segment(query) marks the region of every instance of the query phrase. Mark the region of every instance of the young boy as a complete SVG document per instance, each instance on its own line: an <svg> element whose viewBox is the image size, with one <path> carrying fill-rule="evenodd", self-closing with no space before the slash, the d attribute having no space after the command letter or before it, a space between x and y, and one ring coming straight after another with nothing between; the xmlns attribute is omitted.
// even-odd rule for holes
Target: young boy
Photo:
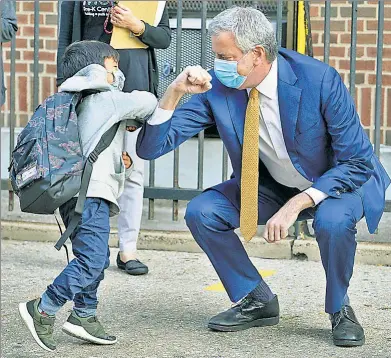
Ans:
<svg viewBox="0 0 391 358"><path fill-rule="evenodd" d="M102 42L90 41L81 41L68 46L63 58L63 72L66 80L60 87L61 91L77 92L86 91L90 92L77 107L79 131L84 155L88 155L95 147L104 133L117 122L122 121L117 133L109 148L102 152L94 165L81 221L71 238L74 258L47 289L40 298L19 305L19 311L21 316L37 343L45 350L53 351L57 348L53 336L53 330L56 312L68 301L74 301L74 309L62 329L65 333L93 343L106 345L116 343L116 337L107 334L96 316L97 301L97 290L104 277L104 271L110 264L108 243L110 230L109 217L119 213L117 199L123 191L125 177L131 170L131 160L127 153L122 152L126 125L136 128L141 120L152 114L157 105L155 96L146 92L134 91L130 93L121 92L124 81L124 75L118 69L119 54L110 46ZM65 225L71 220L76 202L76 197L60 207L60 213Z"/></svg>

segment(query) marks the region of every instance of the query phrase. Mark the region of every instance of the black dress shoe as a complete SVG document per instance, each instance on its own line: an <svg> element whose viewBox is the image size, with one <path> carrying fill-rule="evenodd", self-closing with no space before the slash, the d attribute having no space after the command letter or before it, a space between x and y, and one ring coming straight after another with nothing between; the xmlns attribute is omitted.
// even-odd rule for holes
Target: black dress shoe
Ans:
<svg viewBox="0 0 391 358"><path fill-rule="evenodd" d="M124 270L130 275L143 275L148 273L148 267L144 264L138 260L130 260L125 263L120 259L120 255L118 252L117 259L117 265L119 269Z"/></svg>
<svg viewBox="0 0 391 358"><path fill-rule="evenodd" d="M271 301L267 303L263 303L254 299L251 295L247 295L243 300L233 307L211 318L208 325L210 329L218 331L238 331L247 329L252 327L269 326L276 325L279 321L279 305L277 296L275 295Z"/></svg>
<svg viewBox="0 0 391 358"><path fill-rule="evenodd" d="M331 319L332 327L333 341L336 346L346 346L344 347L360 346L364 344L365 340L365 336L364 331L362 327L358 321L353 310L351 306L346 305L341 307L340 311L333 314Z"/></svg>

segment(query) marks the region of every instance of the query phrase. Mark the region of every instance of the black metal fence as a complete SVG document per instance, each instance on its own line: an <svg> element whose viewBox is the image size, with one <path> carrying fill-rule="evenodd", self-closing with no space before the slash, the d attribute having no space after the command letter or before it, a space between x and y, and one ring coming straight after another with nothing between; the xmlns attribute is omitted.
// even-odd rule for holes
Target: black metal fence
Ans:
<svg viewBox="0 0 391 358"><path fill-rule="evenodd" d="M161 66L161 84L160 93L164 90L167 84L179 73L186 63L186 41L192 41L199 44L198 50L194 51L193 45L191 56L192 64L199 64L204 67L211 67L213 58L207 33L207 20L224 9L236 4L241 5L253 6L265 12L276 23L276 36L279 45L287 45L286 32L291 31L293 40L289 46L295 48L297 16L297 7L295 2L282 0L268 1L237 1L227 0L205 1L178 0L167 2L171 17L176 19L176 25L173 34L174 41L171 47L175 57L174 63L163 63L167 52L158 51L158 58ZM156 169L154 160L150 163L149 172L149 186L146 187L144 196L149 199L149 219L154 219L154 199L168 199L173 201L172 216L173 220L178 220L178 201L183 200L189 200L204 190L204 159L205 133L198 134L198 164L197 189L185 189L179 187L179 161L180 149L175 150L173 161L173 180L172 187L164 188L155 186L155 177ZM378 1L377 65L376 72L376 94L374 146L376 154L380 156L380 132L383 41L384 19L384 1ZM351 95L355 98L357 30L357 12L360 1L351 0L351 46L349 88ZM39 81L39 2L35 0L34 9L34 43L33 88L33 109L38 105ZM15 113L15 68L16 60L14 39L11 45L11 79L9 92L10 100L10 151L14 149ZM324 42L324 62L328 63L330 56L330 25L332 1L325 1ZM306 40L308 54L312 56L311 26L309 14L309 2L305 1L305 15L307 33ZM189 13L201 20L199 28L190 30L183 28L183 21ZM222 158L221 177L222 182L228 178L228 156L224 147L221 153ZM13 194L8 185L7 181L2 181L2 189L9 190L9 210L13 210L14 200ZM387 202L386 211L391 211L391 202ZM189 31L193 31L192 40L185 39L189 35ZM289 21L287 17L288 10L293 13Z"/></svg>

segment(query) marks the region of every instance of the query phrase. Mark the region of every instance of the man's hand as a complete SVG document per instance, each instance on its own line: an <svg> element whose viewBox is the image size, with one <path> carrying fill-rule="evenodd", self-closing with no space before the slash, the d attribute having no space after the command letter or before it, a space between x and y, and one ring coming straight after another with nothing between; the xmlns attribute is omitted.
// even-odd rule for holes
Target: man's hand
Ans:
<svg viewBox="0 0 391 358"><path fill-rule="evenodd" d="M168 87L165 93L161 99L159 103L159 107L166 110L175 110L175 108L184 94L198 94L206 92L212 88L211 81L212 78L207 71L200 66L187 66Z"/></svg>
<svg viewBox="0 0 391 358"><path fill-rule="evenodd" d="M305 193L300 193L288 201L272 218L267 221L263 235L262 235L265 240L270 243L276 242L286 238L288 235L288 229L294 224L298 217L301 211L314 205L313 201L309 195Z"/></svg>
<svg viewBox="0 0 391 358"><path fill-rule="evenodd" d="M128 29L132 32L136 34L143 32L145 29L145 24L133 14L131 10L121 5L116 5L111 11L111 22L114 26Z"/></svg>
<svg viewBox="0 0 391 358"><path fill-rule="evenodd" d="M128 169L130 168L133 162L132 161L132 160L127 152L122 152L122 157L125 168Z"/></svg>

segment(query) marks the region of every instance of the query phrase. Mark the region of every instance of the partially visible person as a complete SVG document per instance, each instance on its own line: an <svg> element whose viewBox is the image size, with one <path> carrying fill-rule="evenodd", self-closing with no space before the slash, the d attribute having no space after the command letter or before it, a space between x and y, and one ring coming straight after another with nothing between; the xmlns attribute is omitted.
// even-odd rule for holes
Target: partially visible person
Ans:
<svg viewBox="0 0 391 358"><path fill-rule="evenodd" d="M115 6L116 2L110 1L64 1L61 6L61 16L58 46L57 68L58 72L57 85L61 84L63 80L61 61L62 54L67 46L76 41L85 40L95 40L110 44L113 26L125 28L148 47L144 49L118 49L120 56L119 67L126 77L123 92L129 92L136 90L147 91L157 95L159 77L155 49L163 49L168 48L171 42L171 33L168 12L166 8L162 12L161 20L157 26L152 26L138 19L131 10L121 5ZM117 258L117 267L131 275L139 275L148 273L148 267L137 259L137 239L139 234L142 214L144 185L144 161L137 156L135 148L138 132L127 132L126 137L126 149L132 156L134 168L130 176L125 183L124 195L119 199L121 210L118 221L118 232L120 247L120 251Z"/></svg>
<svg viewBox="0 0 391 358"><path fill-rule="evenodd" d="M93 151L104 133L116 123L121 122L116 134L109 147L100 154L93 168L81 220L71 237L73 253L75 257L46 290L41 297L19 305L19 313L39 346L48 351L55 351L56 343L53 337L53 330L56 314L67 301L74 301L74 308L63 328L64 332L70 335L95 344L109 345L117 342L116 336L108 335L96 315L98 302L97 290L104 277L104 272L110 263L109 239L110 227L109 218L119 213L119 205L117 201L123 190L125 177L132 172L131 159L123 149L126 123L130 120L132 126L152 114L157 104L155 96L149 92L134 91L130 93L121 92L125 79L118 67L119 53L109 45L96 41L82 41L69 46L64 55L62 65L64 79L60 91L89 93L76 108L80 137L83 153L86 157ZM59 208L65 227L71 222L78 198L73 198Z"/></svg>
<svg viewBox="0 0 391 358"><path fill-rule="evenodd" d="M16 33L18 29L15 8L15 0L0 0L1 18L1 31L0 50L1 54L0 63L0 74L1 78L0 83L1 88L0 99L0 107L5 103L5 95L6 89L4 83L4 75L2 49L2 44L10 41Z"/></svg>

